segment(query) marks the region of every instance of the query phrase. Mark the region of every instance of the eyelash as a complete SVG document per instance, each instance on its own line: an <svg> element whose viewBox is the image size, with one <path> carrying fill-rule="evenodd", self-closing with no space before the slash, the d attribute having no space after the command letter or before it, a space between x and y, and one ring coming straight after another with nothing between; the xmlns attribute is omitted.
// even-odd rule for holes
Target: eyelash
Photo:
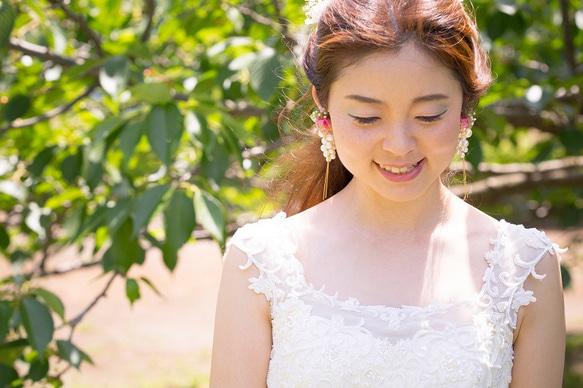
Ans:
<svg viewBox="0 0 583 388"><path fill-rule="evenodd" d="M358 124L363 125L368 125L372 124L378 120L380 118L376 117L365 117L351 116ZM447 112L447 110L435 116L419 116L416 118L423 122L428 123L432 123L437 121L441 119L443 115Z"/></svg>
<svg viewBox="0 0 583 388"><path fill-rule="evenodd" d="M418 116L417 119L427 123L432 123L437 121L441 119L443 115L447 112L447 110L435 116Z"/></svg>
<svg viewBox="0 0 583 388"><path fill-rule="evenodd" d="M358 124L363 125L368 125L372 124L378 120L378 117L363 117L351 116Z"/></svg>

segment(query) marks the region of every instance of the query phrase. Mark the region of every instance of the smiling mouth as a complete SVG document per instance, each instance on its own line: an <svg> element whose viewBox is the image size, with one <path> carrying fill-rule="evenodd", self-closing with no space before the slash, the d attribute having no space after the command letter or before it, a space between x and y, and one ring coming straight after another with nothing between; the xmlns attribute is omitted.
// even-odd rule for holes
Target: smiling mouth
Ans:
<svg viewBox="0 0 583 388"><path fill-rule="evenodd" d="M389 166L379 165L382 169L387 171L393 174L404 174L408 173L412 171L418 166L419 162L409 166L403 167L397 168L399 167L393 167Z"/></svg>

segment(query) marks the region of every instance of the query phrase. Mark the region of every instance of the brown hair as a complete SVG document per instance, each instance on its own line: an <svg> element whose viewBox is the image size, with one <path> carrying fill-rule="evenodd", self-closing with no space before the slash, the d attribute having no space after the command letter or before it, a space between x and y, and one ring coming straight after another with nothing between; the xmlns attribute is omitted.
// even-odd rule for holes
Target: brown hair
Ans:
<svg viewBox="0 0 583 388"><path fill-rule="evenodd" d="M491 82L490 68L487 58L480 48L478 32L474 21L460 0L330 0L319 19L316 30L309 37L300 64L315 91L322 106L327 107L329 91L332 83L340 77L343 69L356 63L374 52L397 52L407 43L412 41L451 70L460 82L464 96L462 110L466 115L473 110ZM283 210L290 215L300 212L322 201L322 193L326 163L320 152L320 141L313 131L303 131L294 134L292 143L302 145L282 158L286 172L275 187L275 191L287 195L287 203ZM352 175L336 158L330 164L328 195L333 195L341 190L350 182ZM301 102L291 109L301 109ZM293 116L285 116L289 121Z"/></svg>

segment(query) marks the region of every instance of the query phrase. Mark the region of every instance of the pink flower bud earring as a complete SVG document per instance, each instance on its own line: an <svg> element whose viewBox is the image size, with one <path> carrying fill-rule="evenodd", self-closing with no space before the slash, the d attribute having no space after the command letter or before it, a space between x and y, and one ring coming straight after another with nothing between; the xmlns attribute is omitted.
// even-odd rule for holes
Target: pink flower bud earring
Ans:
<svg viewBox="0 0 583 388"><path fill-rule="evenodd" d="M332 132L331 122L329 114L325 109L319 108L312 113L311 117L316 125L317 133L321 140L321 146L320 148L326 161L326 170L324 178L323 201L328 197L328 181L330 160L331 161L336 158L336 149L334 139Z"/></svg>
<svg viewBox="0 0 583 388"><path fill-rule="evenodd" d="M458 137L458 143L456 149L456 153L462 160L463 177L464 193L464 200L467 199L468 195L466 175L466 165L465 156L468 151L469 142L468 139L472 134L472 128L475 121L474 115L470 114L466 116L461 116L460 121L460 131Z"/></svg>

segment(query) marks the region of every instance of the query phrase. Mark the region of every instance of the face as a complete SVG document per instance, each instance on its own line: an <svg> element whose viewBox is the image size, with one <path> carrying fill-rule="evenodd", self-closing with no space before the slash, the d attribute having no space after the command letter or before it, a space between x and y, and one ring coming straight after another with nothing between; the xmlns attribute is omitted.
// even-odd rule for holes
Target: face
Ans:
<svg viewBox="0 0 583 388"><path fill-rule="evenodd" d="M331 86L328 103L334 137L339 159L354 176L352 184L382 200L402 202L417 199L441 186L440 177L451 161L455 152L460 125L460 119L463 97L461 86L451 71L410 43L396 53L375 53L344 69L340 77Z"/></svg>

